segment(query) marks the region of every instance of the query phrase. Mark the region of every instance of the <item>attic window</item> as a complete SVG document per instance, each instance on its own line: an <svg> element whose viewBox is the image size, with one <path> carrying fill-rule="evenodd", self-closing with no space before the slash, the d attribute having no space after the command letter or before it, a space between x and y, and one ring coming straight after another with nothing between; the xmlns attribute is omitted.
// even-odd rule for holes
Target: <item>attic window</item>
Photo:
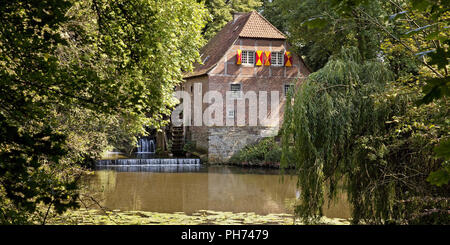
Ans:
<svg viewBox="0 0 450 245"><path fill-rule="evenodd" d="M282 51L278 52L272 52L271 55L271 65L276 66L283 66L284 64L284 52Z"/></svg>
<svg viewBox="0 0 450 245"><path fill-rule="evenodd" d="M242 53L242 64L245 65L254 65L255 56L255 52L253 51L243 50Z"/></svg>

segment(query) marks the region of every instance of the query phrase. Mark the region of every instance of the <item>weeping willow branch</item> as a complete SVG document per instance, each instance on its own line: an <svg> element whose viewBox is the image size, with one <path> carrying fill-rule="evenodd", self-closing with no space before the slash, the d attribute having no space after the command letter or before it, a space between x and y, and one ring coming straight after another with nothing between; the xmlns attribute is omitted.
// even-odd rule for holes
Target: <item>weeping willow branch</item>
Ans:
<svg viewBox="0 0 450 245"><path fill-rule="evenodd" d="M378 167L376 163L367 159L367 154L371 151L363 140L365 135L375 134L384 127L384 118L388 118L390 108L376 109L376 102L372 95L383 91L387 82L391 80L391 74L381 62L363 61L356 48L342 50L341 54L331 59L324 68L310 75L307 81L303 83L295 95L293 104L288 104L286 109L282 137L283 146L282 161L282 168L295 164L299 177L298 185L302 191L300 197L301 203L296 209L296 213L305 223L317 221L321 217L325 190L329 189L329 198L334 197L339 183L343 182L349 189L348 193L350 202L354 208L353 212L354 222L358 223L360 219L373 218L373 220L382 220L386 218L386 211L392 208L389 204L380 206L377 201L373 201L374 194L381 196L380 200L390 203L390 196L382 193L389 193L390 184L381 186L374 185L383 176L382 169ZM368 215L369 211L379 209L378 215L372 216ZM373 185L374 190L368 191Z"/></svg>
<svg viewBox="0 0 450 245"><path fill-rule="evenodd" d="M334 85L332 86L331 86L321 89L318 90L317 93L327 90L338 87L349 87L349 85Z"/></svg>

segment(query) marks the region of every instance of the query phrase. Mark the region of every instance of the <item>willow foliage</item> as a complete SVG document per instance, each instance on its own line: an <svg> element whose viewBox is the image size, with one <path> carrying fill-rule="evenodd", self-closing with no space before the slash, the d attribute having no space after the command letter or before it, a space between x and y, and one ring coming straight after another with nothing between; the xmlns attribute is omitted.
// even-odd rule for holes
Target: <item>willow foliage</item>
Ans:
<svg viewBox="0 0 450 245"><path fill-rule="evenodd" d="M291 94L287 104L282 132L282 167L287 167L294 163L299 177L298 184L301 190L301 202L295 212L306 222L316 222L322 215L322 208L327 195L329 200L334 200L338 191L346 191L352 210L352 223L358 222L381 224L390 223L415 224L419 223L436 224L448 223L450 219L448 214L449 186L437 187L432 185L426 180L430 173L440 167L443 161L433 157L433 147L448 137L448 100L440 100L425 107L417 107L415 103L421 94L414 81L395 81L389 69L380 61L363 61L356 48L352 49L344 48L340 54L332 57L325 67L310 75L295 94Z"/></svg>
<svg viewBox="0 0 450 245"><path fill-rule="evenodd" d="M375 206L387 206L381 209L389 209L389 202L385 202L387 198L373 199L374 195L384 195L384 193L361 193L360 186L364 181L364 172L370 175L377 171L372 165L362 159L360 137L366 135L375 135L382 129L391 108L379 107L375 105L376 101L372 94L383 91L385 83L391 79L390 73L380 61L369 61L363 62L356 49L346 49L339 55L331 59L324 68L313 74L299 88L291 103L287 105L283 127L283 145L282 166L286 167L291 163L295 163L299 176L299 185L301 189L301 205L297 207L297 213L307 221L313 221L321 216L324 203L325 190L330 189L328 194L331 199L335 195L340 180L346 177L347 185L354 191L349 191L350 199L353 204L362 203L366 209L375 209ZM374 190L384 192L388 190Z"/></svg>

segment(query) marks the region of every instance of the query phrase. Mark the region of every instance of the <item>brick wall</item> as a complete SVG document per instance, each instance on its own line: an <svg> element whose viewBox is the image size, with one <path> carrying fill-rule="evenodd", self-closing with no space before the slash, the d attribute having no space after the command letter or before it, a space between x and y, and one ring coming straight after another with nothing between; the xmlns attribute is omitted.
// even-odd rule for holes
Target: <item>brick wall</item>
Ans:
<svg viewBox="0 0 450 245"><path fill-rule="evenodd" d="M195 141L198 147L205 148L203 149L208 149L208 130L206 126L194 126L194 109L195 105L194 96L194 84L196 83L202 85L202 96L208 91L209 84L207 75L196 77L187 80L183 85L183 90L191 94L191 100L190 98L191 105L191 117L190 115L191 126L184 126L185 139L191 141ZM202 108L201 115L208 104L202 103Z"/></svg>

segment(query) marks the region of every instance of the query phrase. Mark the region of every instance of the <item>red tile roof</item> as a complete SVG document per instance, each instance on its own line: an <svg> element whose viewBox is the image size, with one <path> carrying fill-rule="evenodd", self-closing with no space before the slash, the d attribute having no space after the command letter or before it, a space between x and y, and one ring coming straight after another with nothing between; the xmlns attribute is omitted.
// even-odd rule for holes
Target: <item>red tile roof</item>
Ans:
<svg viewBox="0 0 450 245"><path fill-rule="evenodd" d="M205 74L213 68L226 53L227 51L239 37L252 38L281 39L286 39L283 33L276 28L268 21L256 11L254 11L247 13L241 13L238 18L227 23L222 30L217 33L200 51L203 64L196 64L193 72L189 73L184 76L186 78L200 76Z"/></svg>
<svg viewBox="0 0 450 245"><path fill-rule="evenodd" d="M280 39L286 39L286 36L261 15L255 11L250 13L247 21L244 26L244 27L240 33L239 37L256 38Z"/></svg>

